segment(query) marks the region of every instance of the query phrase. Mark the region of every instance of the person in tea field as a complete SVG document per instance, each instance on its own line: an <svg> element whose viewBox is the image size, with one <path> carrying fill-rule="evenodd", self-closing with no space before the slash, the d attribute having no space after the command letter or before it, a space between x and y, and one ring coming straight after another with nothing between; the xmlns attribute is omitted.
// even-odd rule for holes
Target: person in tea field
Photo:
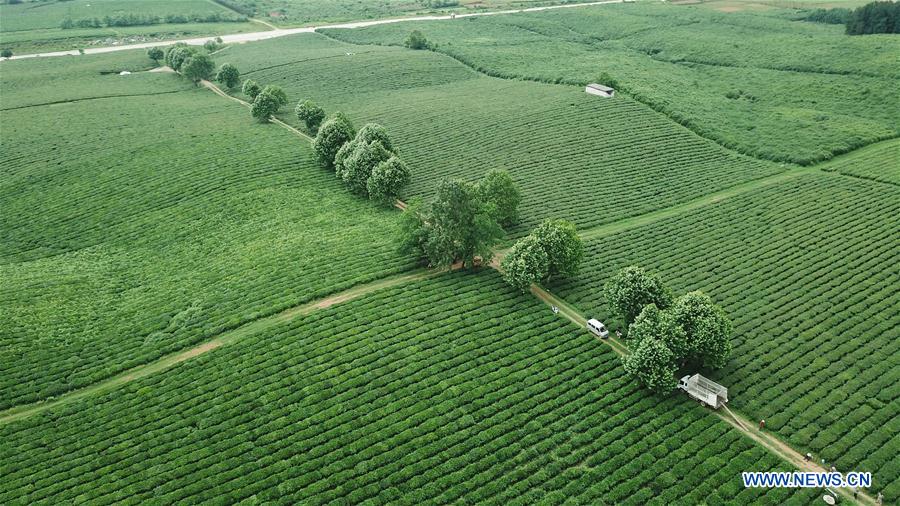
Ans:
<svg viewBox="0 0 900 506"><path fill-rule="evenodd" d="M759 430L764 430L765 428L765 421L763 418L759 423Z"/></svg>

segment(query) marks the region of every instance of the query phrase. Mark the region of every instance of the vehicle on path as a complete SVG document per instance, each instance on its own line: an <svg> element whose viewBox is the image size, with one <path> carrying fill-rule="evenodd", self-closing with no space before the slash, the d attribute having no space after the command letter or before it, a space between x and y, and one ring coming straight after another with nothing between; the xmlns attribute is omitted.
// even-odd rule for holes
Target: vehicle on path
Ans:
<svg viewBox="0 0 900 506"><path fill-rule="evenodd" d="M609 334L608 330L603 323L595 319L589 319L587 322L587 327L589 331L598 336L602 338L607 338Z"/></svg>
<svg viewBox="0 0 900 506"><path fill-rule="evenodd" d="M708 379L699 374L695 374L682 377L678 384L678 388L688 393L688 395L697 400L702 404L716 409L724 405L728 402L727 393L727 388Z"/></svg>

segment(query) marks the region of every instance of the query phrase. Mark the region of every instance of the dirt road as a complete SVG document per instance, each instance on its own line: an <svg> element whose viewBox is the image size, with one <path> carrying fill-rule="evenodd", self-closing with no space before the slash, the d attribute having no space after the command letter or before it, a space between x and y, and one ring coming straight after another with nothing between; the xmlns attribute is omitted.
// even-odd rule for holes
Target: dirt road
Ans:
<svg viewBox="0 0 900 506"><path fill-rule="evenodd" d="M371 26L394 23L448 20L472 17L488 16L590 6L609 4L622 3L623 0L605 0L601 1L507 10L459 14L454 16L448 15L436 15L415 16L343 23L284 29L275 29L266 31L224 35L220 36L225 44L241 43L264 40L302 33L311 33L320 28L361 28ZM201 45L215 37L215 35L195 38L152 42L135 44L83 49L84 54L98 54L135 49L142 49L161 46L167 46L180 42L192 45ZM69 50L41 53L16 55L6 59L16 60L21 59L80 55L79 50ZM253 20L270 26L270 24L255 20Z"/></svg>

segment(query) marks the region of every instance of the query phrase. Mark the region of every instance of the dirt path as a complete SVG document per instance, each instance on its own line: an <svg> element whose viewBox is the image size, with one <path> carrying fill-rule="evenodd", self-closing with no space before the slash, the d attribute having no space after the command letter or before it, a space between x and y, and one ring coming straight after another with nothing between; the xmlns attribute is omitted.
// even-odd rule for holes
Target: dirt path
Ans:
<svg viewBox="0 0 900 506"><path fill-rule="evenodd" d="M332 24L295 28L281 29L260 20L251 20L274 29L266 31L224 35L220 36L224 44L240 43L264 40L302 33L312 33L321 28L360 28L393 23L450 20L462 18L488 16L570 8L622 3L623 0L605 0L600 1L527 8L459 14L454 16L448 15L426 15ZM82 53L77 50L60 51L17 55L5 59L13 60L33 58L68 56L77 56L81 54L96 54L136 49L144 49L152 47L168 46L179 42L191 45L201 45L217 36L210 36L178 40L158 41L135 44L84 49Z"/></svg>
<svg viewBox="0 0 900 506"><path fill-rule="evenodd" d="M19 406L0 412L0 425L6 424L92 396L115 390L125 384L151 375L219 348L239 341L247 336L259 333L298 317L361 297L379 290L437 276L448 271L444 269L420 270L405 274L392 276L350 288L327 297L290 308L279 313L252 321L234 329L222 333L193 347L160 358L150 363L132 368L117 375L84 388L72 391L51 400Z"/></svg>

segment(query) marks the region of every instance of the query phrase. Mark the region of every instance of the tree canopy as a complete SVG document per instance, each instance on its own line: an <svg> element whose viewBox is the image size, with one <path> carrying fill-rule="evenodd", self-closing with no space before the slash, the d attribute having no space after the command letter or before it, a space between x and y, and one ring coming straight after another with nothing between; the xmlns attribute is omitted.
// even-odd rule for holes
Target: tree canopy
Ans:
<svg viewBox="0 0 900 506"><path fill-rule="evenodd" d="M335 157L340 149L347 143L353 139L356 133L352 124L348 118L338 111L334 116L326 121L324 125L319 129L313 145L319 164L325 168L330 169L334 169Z"/></svg>
<svg viewBox="0 0 900 506"><path fill-rule="evenodd" d="M419 50L428 48L428 42L426 38L422 32L418 30L413 30L408 36L405 42L405 46L411 49Z"/></svg>
<svg viewBox="0 0 900 506"><path fill-rule="evenodd" d="M490 206L480 199L476 185L459 180L444 180L440 184L433 200L426 207L419 204L408 207L404 214L404 225L401 240L404 249L416 252L432 265L448 265L460 261L467 266L474 266L476 257L489 261L492 257L491 246L502 237L503 231L492 212Z"/></svg>
<svg viewBox="0 0 900 506"><path fill-rule="evenodd" d="M299 102L295 108L295 113L300 121L302 121L310 133L316 133L319 127L326 116L325 110L314 102L311 100L307 99Z"/></svg>
<svg viewBox="0 0 900 506"><path fill-rule="evenodd" d="M162 49L158 47L152 47L147 50L148 57L158 63L161 60L165 57L165 55Z"/></svg>
<svg viewBox="0 0 900 506"><path fill-rule="evenodd" d="M234 88L240 83L240 73L236 66L229 63L225 63L220 68L216 76L216 80L224 85L228 88Z"/></svg>
<svg viewBox="0 0 900 506"><path fill-rule="evenodd" d="M251 101L256 99L262 89L258 83L253 80L246 80L243 84L242 89L242 93L247 96L251 99Z"/></svg>
<svg viewBox="0 0 900 506"><path fill-rule="evenodd" d="M876 1L854 9L848 16L845 32L849 35L856 35L886 33L900 33L900 3L892 1Z"/></svg>
<svg viewBox="0 0 900 506"><path fill-rule="evenodd" d="M182 65L181 71L184 76L195 82L209 78L215 67L213 60L208 55L201 53L195 53L187 58Z"/></svg>
<svg viewBox="0 0 900 506"><path fill-rule="evenodd" d="M518 221L518 206L521 200L521 194L508 172L492 168L479 183L478 188L479 196L486 202L493 205L497 220L502 226L508 226L514 224Z"/></svg>
<svg viewBox="0 0 900 506"><path fill-rule="evenodd" d="M697 290L678 297L668 311L672 316L673 323L684 330L684 346L672 348L676 360L682 365L688 362L693 362L702 367L720 368L724 366L731 351L730 337L732 330L732 324L722 309L718 306L705 294Z"/></svg>
<svg viewBox="0 0 900 506"><path fill-rule="evenodd" d="M583 244L574 224L563 220L547 220L532 231L530 235L517 242L503 260L502 265L506 281L525 292L532 283L546 281L555 276L572 276L576 274L583 256Z"/></svg>
<svg viewBox="0 0 900 506"><path fill-rule="evenodd" d="M675 375L677 368L672 353L666 345L658 339L650 337L642 340L632 348L632 352L623 359L623 364L625 371L654 392L664 394L672 391L678 383Z"/></svg>
<svg viewBox="0 0 900 506"><path fill-rule="evenodd" d="M251 113L254 118L263 123L268 122L271 116L276 113L283 103L281 98L278 93L278 90L273 87L267 86L255 98L251 106Z"/></svg>
<svg viewBox="0 0 900 506"><path fill-rule="evenodd" d="M367 184L370 177L376 166L390 159L392 155L377 139L369 143L355 141L353 150L341 161L340 177L347 187L355 194L366 195L368 191Z"/></svg>
<svg viewBox="0 0 900 506"><path fill-rule="evenodd" d="M660 279L646 272L642 268L635 266L629 266L619 271L604 287L605 295L610 311L622 315L626 325L630 325L646 304L654 304L661 309L667 308L671 304L672 298L671 291L664 285Z"/></svg>

